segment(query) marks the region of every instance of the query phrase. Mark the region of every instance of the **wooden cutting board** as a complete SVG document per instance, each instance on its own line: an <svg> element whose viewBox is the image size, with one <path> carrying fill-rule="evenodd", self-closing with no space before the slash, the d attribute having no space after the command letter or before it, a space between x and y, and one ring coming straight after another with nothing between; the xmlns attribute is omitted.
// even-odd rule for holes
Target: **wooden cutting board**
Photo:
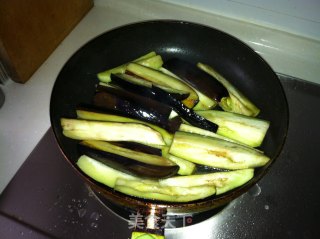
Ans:
<svg viewBox="0 0 320 239"><path fill-rule="evenodd" d="M13 80L20 83L25 83L58 45L93 6L93 0L0 0L0 59Z"/></svg>

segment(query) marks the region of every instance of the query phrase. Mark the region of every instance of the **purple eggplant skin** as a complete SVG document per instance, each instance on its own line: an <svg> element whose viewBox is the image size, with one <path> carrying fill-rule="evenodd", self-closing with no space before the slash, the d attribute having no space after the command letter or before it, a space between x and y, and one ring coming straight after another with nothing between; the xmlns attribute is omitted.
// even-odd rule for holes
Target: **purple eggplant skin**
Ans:
<svg viewBox="0 0 320 239"><path fill-rule="evenodd" d="M177 99L169 93L157 87L153 86L150 88L132 83L121 78L115 76L111 76L112 81L110 82L116 86L125 88L136 94L141 95L160 102L169 106L173 109L185 120L191 124L200 128L208 130L214 132L216 132L219 126L207 120L203 117L197 114L191 109L185 106L181 101Z"/></svg>
<svg viewBox="0 0 320 239"><path fill-rule="evenodd" d="M137 77L142 80L145 80L141 78L137 76L136 76L130 72L126 72L126 74L111 74L111 81L110 85L122 85L122 88L125 89L130 89L131 87L130 85L126 85L123 79L121 79L121 76L133 76ZM178 100L182 101L188 98L189 97L189 93L180 93L182 94L176 93L169 93Z"/></svg>
<svg viewBox="0 0 320 239"><path fill-rule="evenodd" d="M99 150L80 144L78 146L78 151L82 154L86 155L108 166L125 173L143 178L149 179L153 179L166 178L174 175L178 172L179 168L177 165L173 166L164 166L152 165L140 162L126 157L111 153Z"/></svg>
<svg viewBox="0 0 320 239"><path fill-rule="evenodd" d="M116 74L111 74L111 80L110 84L114 86L119 87L125 89L127 89L135 94L140 95L147 98L152 99L156 98L155 97L153 92L151 89L151 88L141 86L130 82L120 77L120 75Z"/></svg>
<svg viewBox="0 0 320 239"><path fill-rule="evenodd" d="M160 114L165 118L169 118L170 115L172 111L172 109L164 104L154 100L148 99L147 98L140 95L135 94L127 90L119 88L109 87L101 85L98 85L96 89L97 92L104 92L109 93L116 96L134 103L137 104L141 105L141 107L149 109L152 111L156 111Z"/></svg>
<svg viewBox="0 0 320 239"><path fill-rule="evenodd" d="M105 92L100 91L95 94L93 99L93 103L95 107L99 107L102 112L104 109L120 114L127 117L130 117L147 122L157 125L171 132L176 132L180 126L182 121L180 118L180 121L176 119L174 120L169 119L170 114L172 110L171 108L167 106L156 101L152 101L147 98L143 97L144 101L139 102L133 98L123 98L116 93L119 92L119 89L114 89L110 88L110 92L104 91ZM140 96L137 98L141 98Z"/></svg>
<svg viewBox="0 0 320 239"><path fill-rule="evenodd" d="M156 110L147 109L144 107L139 106L139 105L132 101L122 98L110 93L104 92L98 92L94 95L93 102L94 106L100 107L108 110L112 110L116 112L122 113L130 117L133 117L137 119L143 119L146 121L158 124L162 121L167 121L167 117L170 117L167 115L163 115L159 114Z"/></svg>
<svg viewBox="0 0 320 239"><path fill-rule="evenodd" d="M195 65L187 61L180 59L176 58L172 58L164 62L163 68L167 69L176 75L191 86L205 95L210 98L220 103L221 98L229 96L227 89L217 80L200 69Z"/></svg>
<svg viewBox="0 0 320 239"><path fill-rule="evenodd" d="M134 142L124 141L115 141L113 142L109 142L112 144L120 147L129 149L144 153L151 154L159 156L162 156L162 150L160 149Z"/></svg>
<svg viewBox="0 0 320 239"><path fill-rule="evenodd" d="M162 89L155 87L151 88L155 94L159 100L160 100L164 103L170 105L181 117L194 126L213 132L217 132L218 126L218 125L209 121L203 117L197 114L191 109L186 106L180 101L173 97Z"/></svg>

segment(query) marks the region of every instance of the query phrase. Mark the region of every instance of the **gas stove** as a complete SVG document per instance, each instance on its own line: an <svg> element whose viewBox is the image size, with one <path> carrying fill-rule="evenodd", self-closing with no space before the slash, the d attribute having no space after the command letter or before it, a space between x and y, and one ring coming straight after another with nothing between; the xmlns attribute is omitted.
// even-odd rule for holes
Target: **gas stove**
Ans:
<svg viewBox="0 0 320 239"><path fill-rule="evenodd" d="M317 170L320 166L319 156L320 116L320 86L297 79L282 75L278 75L284 88L289 103L289 129L287 139L281 154L264 177L252 189L224 207L216 210L194 215L184 215L177 217L172 216L165 230L166 239L183 238L287 238L316 238L319 234L317 227L320 221L320 202L318 198L320 191L320 181L317 176ZM80 178L73 170L64 158L55 140L53 132L50 128L0 196L0 238L112 238L121 239L130 238L133 225L132 220L135 213L118 208L94 193Z"/></svg>

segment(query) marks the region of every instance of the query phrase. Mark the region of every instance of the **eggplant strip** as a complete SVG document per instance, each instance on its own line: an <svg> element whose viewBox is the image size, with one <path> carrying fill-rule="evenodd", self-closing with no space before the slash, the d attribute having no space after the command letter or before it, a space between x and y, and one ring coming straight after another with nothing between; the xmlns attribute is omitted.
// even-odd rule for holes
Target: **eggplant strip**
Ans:
<svg viewBox="0 0 320 239"><path fill-rule="evenodd" d="M122 148L103 141L82 141L79 145L79 149L81 153L86 155L103 163L115 169L128 174L145 178L164 178L175 175L179 169L179 167L171 162L171 161L162 157L143 153L136 152L132 150Z"/></svg>
<svg viewBox="0 0 320 239"><path fill-rule="evenodd" d="M219 82L203 71L199 69L196 65L184 60L176 58L172 58L164 62L164 63L160 70L167 74L171 74L177 78L181 79L183 81L195 90L199 97L199 102L195 105L194 110L207 110L212 108L216 106L220 102L221 98L229 96L227 89Z"/></svg>
<svg viewBox="0 0 320 239"><path fill-rule="evenodd" d="M149 154L160 156L162 156L162 150L157 148L156 148L146 145L134 142L124 141L113 141L112 144L123 148L130 149L135 151L144 153Z"/></svg>
<svg viewBox="0 0 320 239"><path fill-rule="evenodd" d="M216 195L219 195L235 188L243 185L253 178L254 174L254 169L241 169L243 170L238 170L223 172L219 172L203 174L184 176L180 176L172 177L165 179L160 179L160 185L165 186L180 186L182 187L186 185L190 187L207 185L208 186L216 186Z"/></svg>
<svg viewBox="0 0 320 239"><path fill-rule="evenodd" d="M82 140L94 140L117 141L131 141L154 146L164 146L165 144L162 137L160 133L145 125L136 123L126 123L110 122L90 121L74 119L61 118L61 125L63 129L63 134L68 137L75 139Z"/></svg>
<svg viewBox="0 0 320 239"><path fill-rule="evenodd" d="M179 114L182 118L191 124L196 126L213 132L217 131L218 127L217 125L207 120L201 116L197 114L191 109L184 105L184 104L169 93L165 91L160 88L153 86L151 88L140 85L134 84L136 83L130 81L125 75L112 75L112 80L111 84L115 84L117 86L129 89L133 92L137 94L141 94L142 95L163 103L173 108L173 110Z"/></svg>
<svg viewBox="0 0 320 239"><path fill-rule="evenodd" d="M173 135L164 129L158 126L142 121L126 117L113 114L98 112L83 108L78 108L76 111L78 118L90 121L101 121L112 122L129 123L133 123L142 124L147 126L155 130L161 134L164 141L165 141L166 145L170 145L172 141Z"/></svg>
<svg viewBox="0 0 320 239"><path fill-rule="evenodd" d="M227 137L222 136L216 133L196 127L191 125L185 124L184 123L180 125L179 130L180 131L194 134L198 134L204 136L217 138L228 141L235 143L240 143L238 142L233 140Z"/></svg>
<svg viewBox="0 0 320 239"><path fill-rule="evenodd" d="M154 51L152 51L132 61L146 66L149 67L157 69L161 67L163 63L161 56L157 55ZM123 73L127 70L126 69L128 63L126 63L108 70L98 73L97 78L102 82L108 83L111 80L110 77L111 74L119 73Z"/></svg>
<svg viewBox="0 0 320 239"><path fill-rule="evenodd" d="M182 118L192 125L196 126L200 128L214 132L216 132L218 128L216 124L209 121L203 117L197 114L191 109L187 107L181 102L175 98L171 95L159 88L153 87L152 89L154 93L157 100L161 101L166 104L170 105Z"/></svg>
<svg viewBox="0 0 320 239"><path fill-rule="evenodd" d="M198 135L182 132L176 132L170 148L169 153L173 155L190 161L198 164L205 165L217 168L233 170L259 167L263 166L269 162L270 158L258 151L254 149L230 142L216 138Z"/></svg>
<svg viewBox="0 0 320 239"><path fill-rule="evenodd" d="M229 97L223 97L219 103L220 106L223 110L236 113L254 117L258 115L260 111L260 109L256 106L241 92L235 87L226 79L223 76L210 66L207 65L199 62L197 65L199 68L213 77L217 80L227 89L229 93Z"/></svg>
<svg viewBox="0 0 320 239"><path fill-rule="evenodd" d="M94 97L93 102L94 102L94 106L98 107L102 109L111 110L118 113L131 117L138 119L147 121L154 124L160 124L160 122L168 121L169 115L163 115L155 110L149 109L135 103L135 102L127 100L106 92L97 92Z"/></svg>
<svg viewBox="0 0 320 239"><path fill-rule="evenodd" d="M206 111L197 111L197 113L205 118L210 121L218 125L219 127L217 131L217 134L231 139L246 145L253 147L257 147L261 145L264 139L270 124L268 121L256 118L230 112L226 112L214 110L208 110Z"/></svg>
<svg viewBox="0 0 320 239"><path fill-rule="evenodd" d="M168 154L167 153L166 157L173 162L179 166L179 172L178 170L177 174L182 175L190 175L195 171L196 167L197 166L193 163L184 159Z"/></svg>
<svg viewBox="0 0 320 239"><path fill-rule="evenodd" d="M236 140L231 139L233 138L226 137L216 133L196 127L189 125L185 124L181 124L179 130L179 131L188 133L201 135L203 136L216 138L227 141L237 144L242 145L246 147L248 147L249 145ZM252 149L257 151L258 152L262 153L264 152L256 148L254 148L251 145ZM219 129L218 130L219 132Z"/></svg>
<svg viewBox="0 0 320 239"><path fill-rule="evenodd" d="M198 96L194 90L186 84L178 79L175 78L169 75L165 74L160 71L155 70L135 63L129 63L126 70L142 78L157 84L165 86L170 88L177 89L183 91L190 93L189 94L188 98L182 101L188 108L193 108L196 104L198 101Z"/></svg>
<svg viewBox="0 0 320 239"><path fill-rule="evenodd" d="M158 180L143 180L142 178L133 176L112 168L92 158L85 155L81 155L77 162L77 165L83 173L96 181L128 195L148 199L165 201L176 202L185 202L192 201L208 197L215 194L216 191L214 186L179 187L173 186L161 186Z"/></svg>
<svg viewBox="0 0 320 239"><path fill-rule="evenodd" d="M85 155L81 155L76 163L80 170L85 174L96 181L105 185L114 189L116 181L119 178L125 178L131 180L137 179L137 177L133 176L112 168L90 157Z"/></svg>
<svg viewBox="0 0 320 239"><path fill-rule="evenodd" d="M123 148L108 142L95 140L84 140L79 144L84 146L113 154L132 159L136 161L152 165L163 166L176 166L176 164L169 160L161 156L153 155L140 152L125 148Z"/></svg>
<svg viewBox="0 0 320 239"><path fill-rule="evenodd" d="M175 132L178 128L180 124L177 120L172 120L169 118L172 114L172 109L166 105L163 104L157 101L128 92L124 91L125 90L114 88L102 86L98 87L98 91L95 95L93 101L95 106L99 107L102 109L110 110L118 113L157 125L171 132Z"/></svg>
<svg viewBox="0 0 320 239"><path fill-rule="evenodd" d="M191 109L196 110L206 110L214 108L216 105L217 107L218 102L213 99L212 99L205 95L201 92L195 88L190 85L189 85L196 93L198 96L198 103ZM159 70L164 73L172 76L182 81L183 81L182 79L167 69L166 69L162 67ZM188 83L186 82L185 82L186 84ZM159 88L161 88L160 86ZM177 98L176 96L175 98ZM183 100L182 98L181 100Z"/></svg>
<svg viewBox="0 0 320 239"><path fill-rule="evenodd" d="M102 85L101 84L96 87L97 92L105 92L123 99L131 101L138 105L140 105L144 108L147 108L157 112L163 117L168 119L171 113L172 109L166 105L159 102L133 93L128 90L123 89L118 87L112 87L110 84Z"/></svg>
<svg viewBox="0 0 320 239"><path fill-rule="evenodd" d="M186 202L193 201L205 198L215 194L216 191L214 186L205 186L187 187L165 186L161 186L158 181L134 180L126 179L122 178L118 178L115 183L115 187L114 189L123 193L133 196L148 199L165 201L174 202Z"/></svg>
<svg viewBox="0 0 320 239"><path fill-rule="evenodd" d="M143 86L147 88L152 88L152 86L155 86L162 89L167 92L171 94L176 98L181 101L186 99L190 96L188 92L175 89L161 85L158 84L153 82L148 81L132 74L112 74L111 76L111 80L112 81L107 84L101 83L100 81L99 85L109 86L107 85L113 85L114 81L118 81L118 77L119 78L123 79L119 81L121 81L125 80L137 85ZM124 85L120 87L128 91L132 91L131 90L130 86ZM114 85L118 85L122 83L117 82L119 83Z"/></svg>
<svg viewBox="0 0 320 239"><path fill-rule="evenodd" d="M172 58L164 62L162 67L172 72L184 81L194 88L201 92L205 95L218 102L224 97L228 96L228 92L226 88L218 81L214 79L209 75L203 71L199 69L196 65L184 60L176 58Z"/></svg>

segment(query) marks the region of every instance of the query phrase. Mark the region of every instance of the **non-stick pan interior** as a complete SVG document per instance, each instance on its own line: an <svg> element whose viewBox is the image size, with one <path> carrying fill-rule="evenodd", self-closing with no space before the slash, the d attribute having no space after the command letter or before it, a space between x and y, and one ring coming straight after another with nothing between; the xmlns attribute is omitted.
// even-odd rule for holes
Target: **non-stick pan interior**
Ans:
<svg viewBox="0 0 320 239"><path fill-rule="evenodd" d="M202 62L213 66L238 88L261 109L260 117L270 121L271 125L265 140L261 148L273 160L266 166L255 171L255 178L244 186L220 197L214 197L202 200L196 203L175 204L159 203L164 206L175 207L182 210L186 209L215 207L228 202L247 190L261 178L280 152L286 136L288 124L288 112L286 99L280 83L276 75L265 61L250 48L237 39L223 32L201 25L186 22L174 21L153 21L133 24L114 29L101 35L87 43L70 58L61 71L56 81L51 95L50 114L52 126L58 143L67 160L74 166L79 156L76 145L78 143L63 136L60 124L60 117L75 117L75 107L82 103L90 104L98 82L96 74L107 69L127 62L151 51L155 51L163 57L164 61L172 57L177 57L194 63ZM81 174L96 190L101 192L106 197L131 207L146 205L149 201L127 197L108 188L94 182Z"/></svg>

